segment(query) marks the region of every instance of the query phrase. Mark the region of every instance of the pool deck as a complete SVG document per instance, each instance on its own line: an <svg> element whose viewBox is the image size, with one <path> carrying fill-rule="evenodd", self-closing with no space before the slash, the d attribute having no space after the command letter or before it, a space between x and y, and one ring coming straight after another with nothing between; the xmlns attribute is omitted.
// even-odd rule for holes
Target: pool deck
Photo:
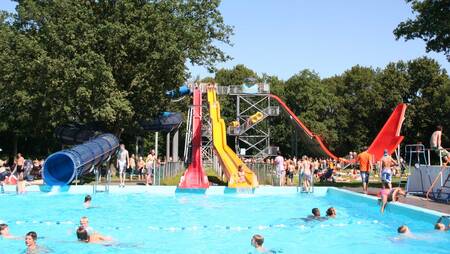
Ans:
<svg viewBox="0 0 450 254"><path fill-rule="evenodd" d="M447 204L436 202L432 200L426 200L425 198L411 195L409 195L405 198L401 197L399 201L401 203L419 207L428 209L436 211L443 213L450 214L450 204ZM343 188L358 193L362 193L362 188L358 187L359 188L345 187ZM380 190L379 188L369 188L369 195L376 195Z"/></svg>

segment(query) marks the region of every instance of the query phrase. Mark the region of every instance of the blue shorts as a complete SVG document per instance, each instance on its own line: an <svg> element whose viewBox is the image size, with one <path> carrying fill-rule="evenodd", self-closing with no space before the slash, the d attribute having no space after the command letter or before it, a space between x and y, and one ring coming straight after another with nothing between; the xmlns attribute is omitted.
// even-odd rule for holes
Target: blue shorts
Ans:
<svg viewBox="0 0 450 254"><path fill-rule="evenodd" d="M381 180L388 183L391 183L391 174L388 172L382 172Z"/></svg>
<svg viewBox="0 0 450 254"><path fill-rule="evenodd" d="M368 184L369 182L369 173L367 172L360 172L362 182Z"/></svg>

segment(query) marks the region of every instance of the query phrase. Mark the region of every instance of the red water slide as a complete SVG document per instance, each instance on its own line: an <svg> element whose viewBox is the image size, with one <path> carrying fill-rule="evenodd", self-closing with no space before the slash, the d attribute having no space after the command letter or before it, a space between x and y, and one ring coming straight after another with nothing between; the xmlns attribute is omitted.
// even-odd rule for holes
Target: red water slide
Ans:
<svg viewBox="0 0 450 254"><path fill-rule="evenodd" d="M197 87L195 87L193 93L193 104L192 131L193 135L192 140L192 158L191 163L188 168L183 177L182 176L178 188L208 188L209 186L208 178L207 177L202 166L201 150L202 130L202 95L201 90Z"/></svg>
<svg viewBox="0 0 450 254"><path fill-rule="evenodd" d="M389 118L368 149L368 152L374 155L375 161L378 161L383 155L384 150L387 149L390 154L392 154L402 141L404 137L399 135L402 126L407 105L405 104L399 104ZM303 131L301 139L308 145L310 146L309 149L317 155L327 156L333 159L338 159L338 156L334 155L325 145L320 137L308 129L305 125L278 96L271 94L270 97L276 100L285 111L289 114L291 118Z"/></svg>
<svg viewBox="0 0 450 254"><path fill-rule="evenodd" d="M382 157L385 149L388 150L389 154L392 154L399 145L403 141L404 137L400 135L401 128L404 120L404 116L406 111L407 105L402 103L397 106L387 121L370 146L368 152L374 156L374 161L379 161Z"/></svg>
<svg viewBox="0 0 450 254"><path fill-rule="evenodd" d="M309 130L299 118L290 109L278 96L271 94L270 93L270 97L276 100L285 111L290 115L291 119L295 121L298 126L304 131L303 136L306 136L303 140L307 141L311 146L312 144L312 150L319 154L324 155L336 160L339 158L331 152L325 145L320 137Z"/></svg>

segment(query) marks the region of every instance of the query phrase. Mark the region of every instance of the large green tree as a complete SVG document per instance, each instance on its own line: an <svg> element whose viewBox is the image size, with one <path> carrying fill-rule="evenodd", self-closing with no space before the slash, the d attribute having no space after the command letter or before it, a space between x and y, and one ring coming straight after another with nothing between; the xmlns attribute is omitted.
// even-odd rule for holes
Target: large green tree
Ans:
<svg viewBox="0 0 450 254"><path fill-rule="evenodd" d="M426 43L426 51L444 52L450 62L450 0L406 0L406 2L410 3L414 12L418 15L413 19L409 19L400 23L394 31L394 33L397 39L402 37L408 40L419 38L424 40Z"/></svg>
<svg viewBox="0 0 450 254"><path fill-rule="evenodd" d="M31 135L30 130L47 133L44 137L49 138L52 129L59 124L70 121L82 122L103 121L109 130L118 134L122 132L135 133L138 120L148 118L167 108L169 101L164 98L164 92L181 84L188 76L186 62L207 67L212 69L216 62L224 61L229 58L216 46L216 42L228 43L232 31L230 27L224 24L223 19L218 9L219 1L138 1L130 0L72 1L68 0L46 1L20 0L16 9L17 13L7 18L1 18L0 51L0 62L5 64L0 77L0 86L4 92L0 105L5 108L14 110L2 110L0 117L10 120L4 128L8 131L23 130L22 135Z"/></svg>

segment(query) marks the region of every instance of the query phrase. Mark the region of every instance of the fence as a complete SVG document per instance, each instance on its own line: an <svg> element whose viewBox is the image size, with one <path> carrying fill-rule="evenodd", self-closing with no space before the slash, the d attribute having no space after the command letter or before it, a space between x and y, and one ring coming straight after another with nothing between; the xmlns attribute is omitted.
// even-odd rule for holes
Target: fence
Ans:
<svg viewBox="0 0 450 254"><path fill-rule="evenodd" d="M185 168L184 163L181 161L177 162L163 162L157 165L154 170L153 177L153 184L156 185L161 185L162 181L168 178L173 177L183 172L184 172Z"/></svg>
<svg viewBox="0 0 450 254"><path fill-rule="evenodd" d="M279 185L279 180L275 171L275 166L274 164L262 163L248 163L246 164L257 176L257 177L259 184L266 185Z"/></svg>

